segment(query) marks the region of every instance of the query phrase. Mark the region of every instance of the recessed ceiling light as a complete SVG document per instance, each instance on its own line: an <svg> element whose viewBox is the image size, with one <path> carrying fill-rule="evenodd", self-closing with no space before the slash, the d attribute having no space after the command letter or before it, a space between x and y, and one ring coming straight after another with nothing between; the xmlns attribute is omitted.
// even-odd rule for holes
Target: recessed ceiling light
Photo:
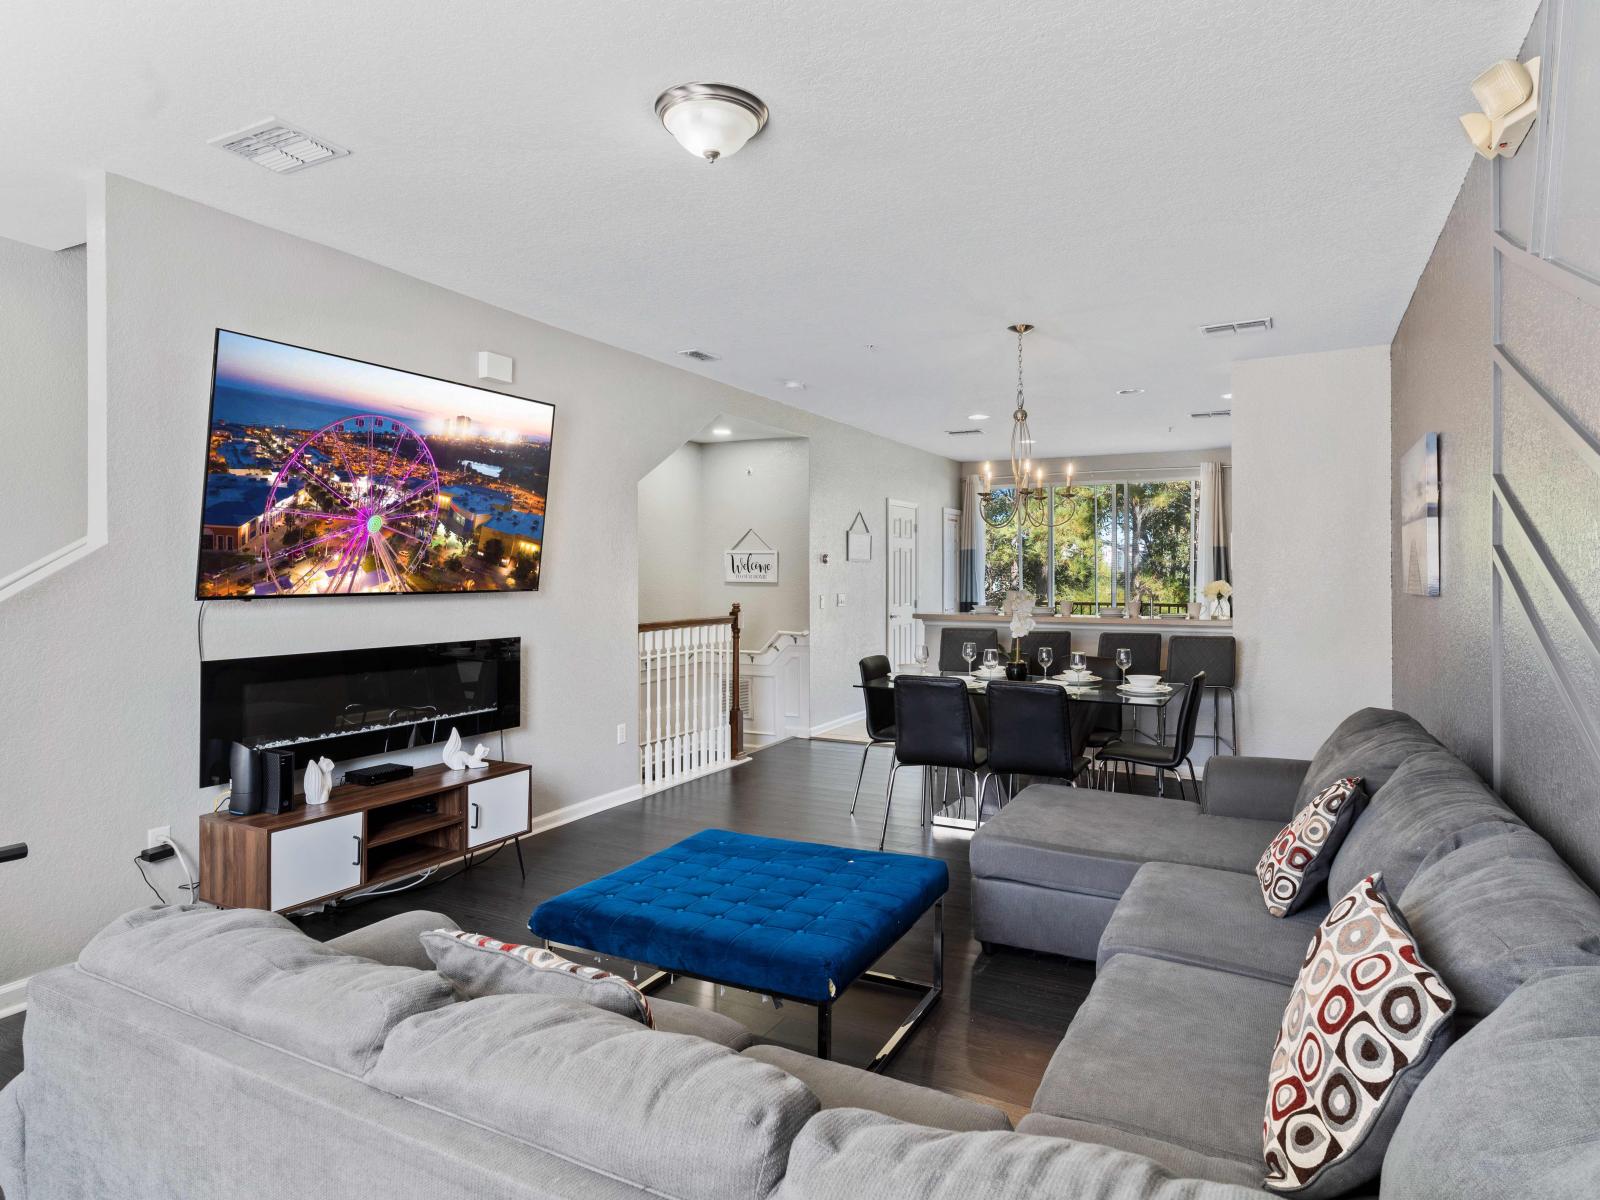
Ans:
<svg viewBox="0 0 1600 1200"><path fill-rule="evenodd" d="M348 150L280 122L272 117L245 129L210 140L209 144L238 155L277 174L292 173L318 163L349 155Z"/></svg>
<svg viewBox="0 0 1600 1200"><path fill-rule="evenodd" d="M980 421L990 419L989 414L985 413L973 413L968 416L967 420Z"/></svg>
<svg viewBox="0 0 1600 1200"><path fill-rule="evenodd" d="M1221 394L1221 399L1226 400L1233 400L1233 393L1230 392Z"/></svg>
<svg viewBox="0 0 1600 1200"><path fill-rule="evenodd" d="M711 432L714 436L723 437L730 436L732 432L730 428L720 426L712 428Z"/></svg>
<svg viewBox="0 0 1600 1200"><path fill-rule="evenodd" d="M1122 396L1127 396L1143 394L1145 389L1141 387L1130 387L1128 388L1121 388L1117 389L1116 394Z"/></svg>
<svg viewBox="0 0 1600 1200"><path fill-rule="evenodd" d="M805 382L795 379L787 379L782 381L784 387L793 390L804 390L806 386Z"/></svg>
<svg viewBox="0 0 1600 1200"><path fill-rule="evenodd" d="M765 127L768 117L768 107L752 93L731 85L716 83L690 83L671 88L661 94L655 102L656 114L666 128L685 150L711 163L734 154Z"/></svg>

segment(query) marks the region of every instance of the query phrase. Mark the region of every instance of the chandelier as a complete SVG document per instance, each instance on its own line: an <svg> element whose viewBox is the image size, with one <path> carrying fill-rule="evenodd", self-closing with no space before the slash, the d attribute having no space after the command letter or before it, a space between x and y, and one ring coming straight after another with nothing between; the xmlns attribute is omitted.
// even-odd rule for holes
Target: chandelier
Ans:
<svg viewBox="0 0 1600 1200"><path fill-rule="evenodd" d="M1011 506L992 503L995 498L993 468L987 461L983 468L984 484L979 496L985 521L992 526L1001 527L1015 520L1019 530L1043 531L1051 525L1050 486L1045 481L1044 467L1033 462L1034 439L1030 431L1024 393L1023 358L1023 338L1034 326L1023 323L1007 326L1017 336L1017 385L1010 442ZM1065 488L1070 495L1073 471L1070 462L1066 469ZM1064 512L1056 518L1058 523L1066 516Z"/></svg>

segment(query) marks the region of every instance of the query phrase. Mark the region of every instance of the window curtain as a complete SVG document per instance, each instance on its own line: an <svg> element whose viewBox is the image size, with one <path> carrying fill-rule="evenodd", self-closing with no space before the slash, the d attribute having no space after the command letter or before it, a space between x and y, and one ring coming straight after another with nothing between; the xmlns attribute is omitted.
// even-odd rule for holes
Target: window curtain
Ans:
<svg viewBox="0 0 1600 1200"><path fill-rule="evenodd" d="M958 597L960 610L965 611L982 602L985 553L985 528L979 495L983 478L975 473L962 478L961 490Z"/></svg>
<svg viewBox="0 0 1600 1200"><path fill-rule="evenodd" d="M1197 599L1207 583L1220 579L1231 583L1231 563L1230 559L1231 525L1227 463L1207 462L1200 465L1200 507L1197 532L1195 590Z"/></svg>

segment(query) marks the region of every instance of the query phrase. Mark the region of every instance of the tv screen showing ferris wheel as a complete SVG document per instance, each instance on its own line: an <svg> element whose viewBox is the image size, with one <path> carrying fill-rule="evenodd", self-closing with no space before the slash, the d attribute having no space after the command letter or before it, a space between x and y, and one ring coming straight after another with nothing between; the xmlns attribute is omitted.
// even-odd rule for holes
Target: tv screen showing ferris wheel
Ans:
<svg viewBox="0 0 1600 1200"><path fill-rule="evenodd" d="M196 591L197 599L380 594L529 591L539 586L554 413L554 405L220 329L216 336Z"/></svg>

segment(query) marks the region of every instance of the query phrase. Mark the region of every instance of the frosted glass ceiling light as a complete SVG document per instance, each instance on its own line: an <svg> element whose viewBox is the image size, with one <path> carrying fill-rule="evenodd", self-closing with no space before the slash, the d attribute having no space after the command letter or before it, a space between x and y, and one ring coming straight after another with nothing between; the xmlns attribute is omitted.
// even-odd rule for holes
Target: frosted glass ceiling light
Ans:
<svg viewBox="0 0 1600 1200"><path fill-rule="evenodd" d="M689 152L711 163L736 153L765 126L769 110L758 97L737 87L718 83L689 83L668 89L659 96L655 105L656 114L673 137Z"/></svg>

